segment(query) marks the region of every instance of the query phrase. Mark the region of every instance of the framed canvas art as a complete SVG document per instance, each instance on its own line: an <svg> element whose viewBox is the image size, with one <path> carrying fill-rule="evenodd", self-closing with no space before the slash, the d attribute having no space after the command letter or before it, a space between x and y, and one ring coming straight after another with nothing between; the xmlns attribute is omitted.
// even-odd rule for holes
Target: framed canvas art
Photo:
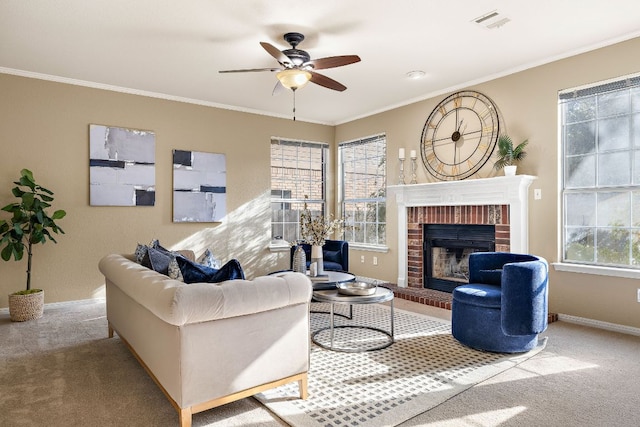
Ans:
<svg viewBox="0 0 640 427"><path fill-rule="evenodd" d="M173 222L220 222L226 214L226 156L222 154L179 150L173 150Z"/></svg>
<svg viewBox="0 0 640 427"><path fill-rule="evenodd" d="M91 124L89 133L90 155L90 206L155 206L155 133L150 131L121 128L101 125Z"/></svg>

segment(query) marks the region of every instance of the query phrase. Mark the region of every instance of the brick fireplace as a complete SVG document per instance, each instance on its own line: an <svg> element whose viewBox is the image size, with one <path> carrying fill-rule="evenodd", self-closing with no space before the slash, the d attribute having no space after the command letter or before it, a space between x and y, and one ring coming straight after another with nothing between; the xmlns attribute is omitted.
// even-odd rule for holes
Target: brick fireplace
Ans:
<svg viewBox="0 0 640 427"><path fill-rule="evenodd" d="M509 205L467 205L463 206L416 206L407 208L407 287L423 288L424 284L425 261L424 256L424 227L429 224L468 225L495 225L494 243L496 251L510 251Z"/></svg>
<svg viewBox="0 0 640 427"><path fill-rule="evenodd" d="M495 250L528 253L528 190L535 177L526 175L517 175L513 177L499 177L408 185L389 186L390 193L395 195L397 206L398 234L398 287L422 288L424 275L423 244L423 224L479 224L495 225Z"/></svg>

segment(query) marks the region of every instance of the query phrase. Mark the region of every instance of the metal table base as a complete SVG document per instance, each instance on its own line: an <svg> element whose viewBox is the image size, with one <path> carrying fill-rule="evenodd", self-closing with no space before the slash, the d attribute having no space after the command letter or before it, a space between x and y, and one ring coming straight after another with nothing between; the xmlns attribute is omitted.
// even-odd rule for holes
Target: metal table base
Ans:
<svg viewBox="0 0 640 427"><path fill-rule="evenodd" d="M377 289L375 294L368 296L348 296L339 294L337 291L320 291L314 292L314 300L321 302L327 302L330 304L329 319L329 326L320 329L314 332L311 337L313 343L325 349L342 352L348 352L352 353L378 350L386 348L395 342L394 335L394 315L393 292L389 289L381 287ZM375 327L362 325L335 325L334 319L336 303L347 304L369 304L385 302L390 300L390 331ZM348 348L335 346L335 330L341 328L349 328L370 330L384 334L387 338L383 343L372 347L362 348ZM326 330L330 330L330 341L329 345L322 343L317 339L317 335Z"/></svg>

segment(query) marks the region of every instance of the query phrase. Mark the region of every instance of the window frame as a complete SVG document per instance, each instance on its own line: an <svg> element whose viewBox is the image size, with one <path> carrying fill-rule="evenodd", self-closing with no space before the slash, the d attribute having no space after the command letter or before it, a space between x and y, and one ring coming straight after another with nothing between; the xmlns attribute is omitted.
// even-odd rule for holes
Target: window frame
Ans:
<svg viewBox="0 0 640 427"><path fill-rule="evenodd" d="M387 218L386 214L387 210L387 142L386 133L381 133L374 135L338 143L338 204L341 216L345 217L347 227L343 239L347 240L351 248L383 252L388 252L387 239ZM383 153L376 155L382 162L382 174L378 173L375 174L376 178L382 180L382 184L378 187L384 191L383 196L373 197L365 195L365 197L346 198L345 159L345 155L344 150L350 147L380 142L384 141ZM382 243L366 243L362 241L349 240L349 231L348 227L353 225L355 218L350 218L346 203L374 203L379 207L381 204L384 208L384 220L380 222L379 210L376 210L376 221L371 222L364 220L363 224L375 224L377 238L378 242L382 241Z"/></svg>
<svg viewBox="0 0 640 427"><path fill-rule="evenodd" d="M640 237L640 218L634 218L634 197L637 197L636 206L640 206L640 161L633 161L634 155L640 160L640 73L561 91L558 95L559 150L560 158L560 215L559 220L560 230L559 257L561 261L553 266L560 271L578 272L620 277L640 278L640 256L634 256L633 247ZM594 197L592 218L582 228L593 230L593 258L589 260L581 260L568 257L568 250L573 241L569 241L568 233L579 228L579 224L572 224L569 218L573 211L567 206L569 198L585 195ZM599 168L601 159L612 153L621 153L630 159L628 168L629 178L628 182L597 182L604 179ZM606 241L599 246L598 235L613 234L622 229L627 235L628 255L625 263L607 262L601 258ZM624 214L628 222L626 225L608 224L601 223L603 194L626 194L629 205ZM568 153L569 144L566 139L568 126L584 123L586 127L591 121L593 126L593 147L591 151ZM600 130L608 120L625 118L629 124L629 134L625 141L626 147L620 148L606 147L605 142L611 141L600 138ZM593 117L569 122L566 116L569 103L578 100L587 100L593 96ZM572 161L578 159L593 156L593 164L588 170L594 177L592 182L583 182L577 184L570 172ZM624 111L614 114L600 115L599 102L618 96L626 91L628 100ZM634 134L634 116L637 116L636 129ZM606 217L610 211L606 211Z"/></svg>
<svg viewBox="0 0 640 427"><path fill-rule="evenodd" d="M272 250L288 250L290 242L285 239L287 225L295 224L295 241L300 239L299 219L302 206L306 201L311 207L320 205L320 211L325 215L327 207L327 166L330 145L328 143L277 137L272 137L270 141L270 175L271 241L270 246ZM312 175L317 169L300 167L300 148L318 149L321 160L320 171L322 176L320 184L320 198L305 198L305 192L307 196L312 193L311 186L315 186L319 183L313 180ZM309 187L306 192L304 188L279 189L274 187L274 169L287 170L293 170L293 183L299 188L301 182ZM274 166L274 145L292 147L297 147L295 158L288 159L296 163L292 166L285 167L285 155L281 152L277 159L280 164ZM283 221L276 221L274 217L274 204L291 205L301 207L292 209L297 212L295 221L286 221L284 213L280 216ZM279 234L274 233L274 229L279 223L282 227L282 239L275 239ZM291 198L277 197L277 191L290 191ZM308 178L301 180L298 171L309 171ZM313 164L311 152L309 158L309 166Z"/></svg>

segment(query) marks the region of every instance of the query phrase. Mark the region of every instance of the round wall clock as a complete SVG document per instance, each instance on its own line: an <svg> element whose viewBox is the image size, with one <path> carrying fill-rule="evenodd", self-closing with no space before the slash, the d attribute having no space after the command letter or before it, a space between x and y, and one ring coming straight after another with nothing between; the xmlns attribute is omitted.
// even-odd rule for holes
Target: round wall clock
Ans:
<svg viewBox="0 0 640 427"><path fill-rule="evenodd" d="M476 91L460 91L449 96L441 101L430 114L423 128L421 139L421 156L426 169L431 175L440 180L459 180L467 178L478 172L490 158L495 148L499 133L499 121L498 112L492 100L486 96Z"/></svg>

